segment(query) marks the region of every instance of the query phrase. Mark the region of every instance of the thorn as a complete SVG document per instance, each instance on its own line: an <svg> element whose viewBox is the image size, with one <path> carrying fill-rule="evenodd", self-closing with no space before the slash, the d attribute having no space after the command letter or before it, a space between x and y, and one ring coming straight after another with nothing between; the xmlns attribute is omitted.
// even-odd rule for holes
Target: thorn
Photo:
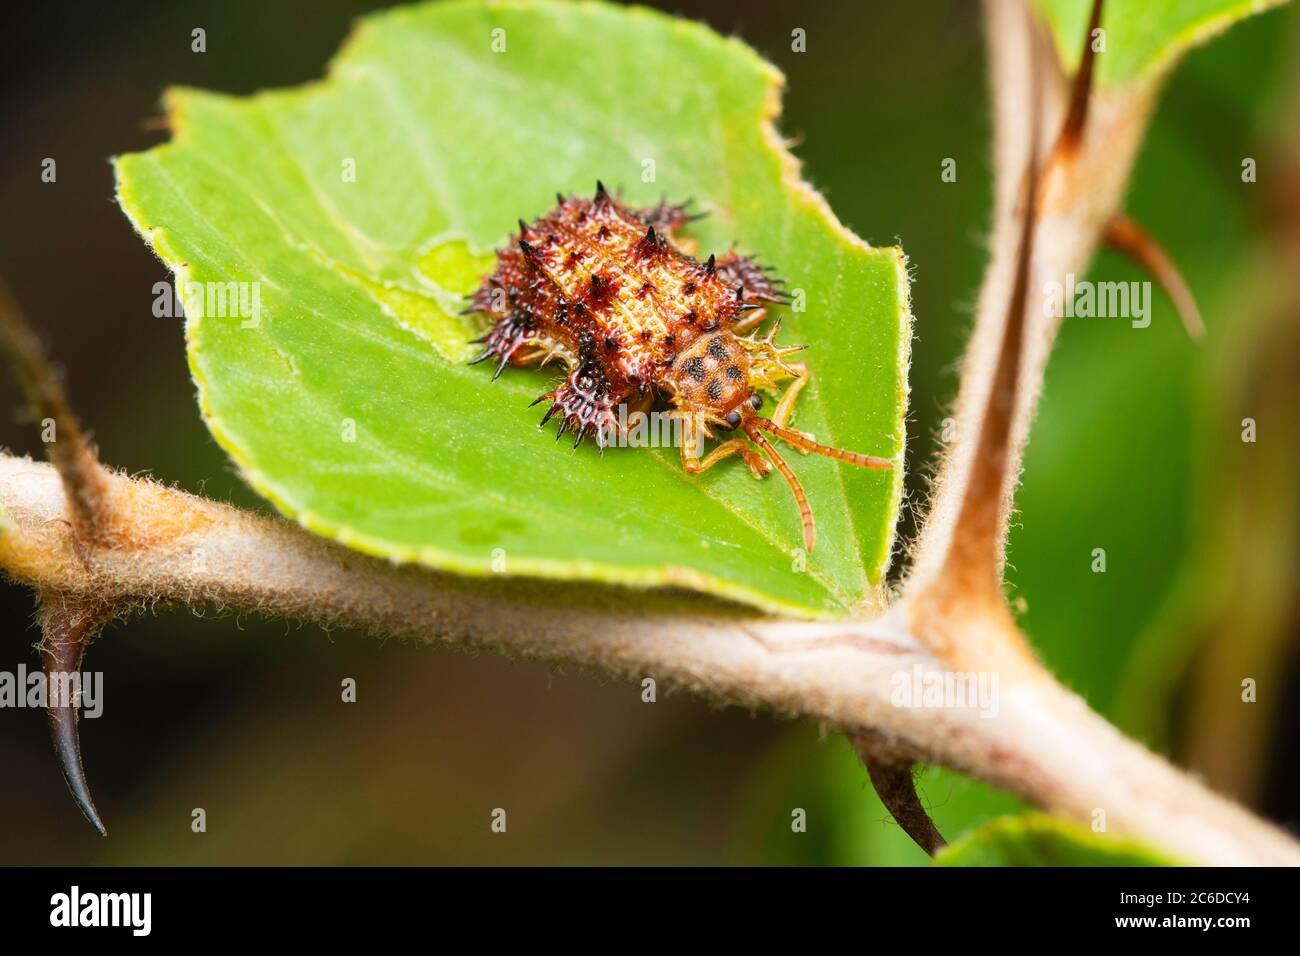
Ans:
<svg viewBox="0 0 1300 956"><path fill-rule="evenodd" d="M864 737L852 737L851 741L867 769L871 784L882 802L907 835L924 851L931 856L948 845L925 810L918 796L912 773L912 765L874 741Z"/></svg>
<svg viewBox="0 0 1300 956"><path fill-rule="evenodd" d="M650 225L643 240L652 245L658 245L658 238L653 225Z"/></svg>
<svg viewBox="0 0 1300 956"><path fill-rule="evenodd" d="M521 237L518 242L519 247L527 259L531 259L535 254L535 248L529 243Z"/></svg>
<svg viewBox="0 0 1300 956"><path fill-rule="evenodd" d="M558 192L554 195L556 195L557 202L561 205L566 204L566 199L563 194Z"/></svg>
<svg viewBox="0 0 1300 956"><path fill-rule="evenodd" d="M518 224L520 229L520 233L521 237L525 235L529 232L529 226L522 218L518 218Z"/></svg>
<svg viewBox="0 0 1300 956"><path fill-rule="evenodd" d="M55 676L75 673L79 670L86 645L104 619L99 616L68 604L61 598L43 598L41 611L43 638L40 646L48 688L66 686L66 682ZM55 701L52 696L47 702L47 717L53 746L63 774L74 800L85 817L103 837L108 834L91 797L81 758L75 701Z"/></svg>
<svg viewBox="0 0 1300 956"><path fill-rule="evenodd" d="M595 198L598 200L608 199L608 195L607 191L602 181L598 179L596 183L596 194Z"/></svg>
<svg viewBox="0 0 1300 956"><path fill-rule="evenodd" d="M587 434L587 430L591 428L591 425L583 426L579 425L576 429L575 439L572 446L575 451L578 448Z"/></svg>
<svg viewBox="0 0 1300 956"><path fill-rule="evenodd" d="M1108 223L1103 233L1103 240L1106 245L1126 255L1153 276L1169 296L1190 338L1198 342L1204 338L1206 330L1194 297L1174 263L1153 237L1134 220L1124 215L1118 215Z"/></svg>
<svg viewBox="0 0 1300 956"><path fill-rule="evenodd" d="M716 274L716 254L711 254L705 265L705 272L707 275L712 276Z"/></svg>
<svg viewBox="0 0 1300 956"><path fill-rule="evenodd" d="M566 414L561 422L555 438L556 442L564 435L570 426L571 422L570 417Z"/></svg>
<svg viewBox="0 0 1300 956"><path fill-rule="evenodd" d="M489 348L480 355L469 362L468 365L473 366L478 364L484 361L493 354L493 350Z"/></svg>
<svg viewBox="0 0 1300 956"><path fill-rule="evenodd" d="M560 410L560 405L555 402L547 411L539 424L539 429L546 425L556 411Z"/></svg>
<svg viewBox="0 0 1300 956"><path fill-rule="evenodd" d="M552 397L552 393L543 393L531 402L528 407L531 408Z"/></svg>

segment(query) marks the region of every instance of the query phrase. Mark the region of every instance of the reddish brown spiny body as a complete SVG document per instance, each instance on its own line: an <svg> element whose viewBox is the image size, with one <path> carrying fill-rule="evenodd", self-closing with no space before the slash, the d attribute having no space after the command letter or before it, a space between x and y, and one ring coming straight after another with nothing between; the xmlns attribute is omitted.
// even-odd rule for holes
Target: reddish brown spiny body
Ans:
<svg viewBox="0 0 1300 956"><path fill-rule="evenodd" d="M751 334L766 316L765 305L786 301L778 285L757 263L732 252L700 262L687 253L675 233L690 220L684 205L661 204L644 210L628 207L599 184L593 199L558 196L558 206L529 225L520 219L518 236L498 254L497 268L472 297L470 310L486 313L495 323L483 339L485 351L475 362L494 359L498 376L507 365L559 359L569 370L564 381L536 401L550 401L542 423L559 416L558 437L572 428L575 447L592 434L602 449L619 428L619 405L644 407L666 393L683 421L682 460L687 470L695 474L731 454L740 454L756 476L763 477L774 464L790 484L800 509L806 547L811 551L814 539L811 510L796 477L759 431L766 431L800 448L866 467L892 467L888 461L818 445L811 437L784 427L807 372L785 358L802 347L777 348L774 327L764 339ZM795 379L771 419L755 414L763 401L756 390L774 388L783 379ZM764 458L739 438L725 442L701 459L699 438L714 437L713 430L741 431L768 456Z"/></svg>

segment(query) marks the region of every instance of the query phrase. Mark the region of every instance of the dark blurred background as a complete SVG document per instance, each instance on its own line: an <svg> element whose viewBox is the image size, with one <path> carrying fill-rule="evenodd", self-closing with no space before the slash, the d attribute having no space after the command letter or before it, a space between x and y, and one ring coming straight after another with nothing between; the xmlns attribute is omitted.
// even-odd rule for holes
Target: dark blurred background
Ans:
<svg viewBox="0 0 1300 956"><path fill-rule="evenodd" d="M99 839L74 807L52 756L42 712L0 709L0 863L925 863L877 802L843 739L762 715L712 709L679 694L643 705L638 687L532 664L466 656L252 619L157 612L111 628L92 649L88 667L107 673L104 717L81 722L86 769L112 838ZM1252 19L1191 57L1170 84L1137 167L1129 207L1167 247L1191 283L1211 328L1206 342L1191 343L1159 291L1148 330L1119 321L1067 321L1049 371L1011 544L1012 598L1035 645L1053 670L1119 724L1286 826L1300 821L1297 568L1300 369L1295 302L1264 291L1295 286L1275 257L1287 224L1274 215L1282 169L1296 168L1296 10ZM0 268L67 373L68 386L107 463L263 511L199 421L178 321L152 317L153 284L169 278L114 205L108 156L160 143L158 96L171 83L243 93L316 79L367 3L147 2L107 5L25 4L7 11L0 62ZM910 503L922 502L983 262L990 192L983 50L978 5L967 0L905 4L718 0L660 5L746 39L788 75L783 130L842 220L872 243L902 242L914 271ZM1016 802L947 772L927 771L922 795L949 838ZM0 670L36 664L29 592L0 583ZM16 387L0 378L0 446L40 457L38 430L21 418ZM1092 275L1119 282L1145 278L1125 260L1103 253ZM358 679L359 703L339 703L342 678ZM1242 158L1258 159L1259 183L1240 182ZM1259 442L1241 444L1241 418L1258 420ZM508 834L489 833L495 807L509 811ZM1242 678L1258 681L1258 702L1240 703ZM190 52L190 30L207 29L207 53ZM192 808L207 810L207 834L190 832ZM57 184L40 182L43 158L57 159ZM794 807L808 811L808 833L790 832ZM943 159L957 159L958 182L940 182ZM1095 547L1107 549L1107 574L1090 572ZM793 28L807 30L807 53L790 52Z"/></svg>

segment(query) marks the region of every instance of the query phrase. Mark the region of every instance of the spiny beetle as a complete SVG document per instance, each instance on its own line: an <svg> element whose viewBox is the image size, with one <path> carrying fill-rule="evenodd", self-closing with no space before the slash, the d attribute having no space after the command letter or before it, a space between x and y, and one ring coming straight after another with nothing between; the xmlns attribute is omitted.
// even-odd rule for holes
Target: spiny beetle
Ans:
<svg viewBox="0 0 1300 956"><path fill-rule="evenodd" d="M692 218L685 204L662 203L642 210L625 204L598 183L593 199L557 195L557 206L530 224L519 220L519 232L498 254L496 267L471 298L468 311L487 314L495 323L480 340L486 350L470 364L495 359L494 380L507 366L560 361L567 369L566 379L533 403L550 402L541 424L559 416L557 439L572 429L575 449L590 434L602 450L621 429L618 406L649 408L658 396L667 396L681 424L680 454L685 471L697 475L730 455L740 455L755 477L765 477L774 465L791 488L801 516L805 549L812 552L816 527L808 499L797 477L763 433L768 433L799 449L867 468L889 469L891 461L819 444L811 436L788 427L796 398L809 379L805 365L787 359L805 346L776 346L779 318L762 337L757 333L770 305L790 300L762 265L733 251L701 262L692 257L693 242L676 235ZM757 414L763 403L762 391L773 391L790 381L770 418ZM715 438L714 430L744 434L727 439L702 456L703 438Z"/></svg>

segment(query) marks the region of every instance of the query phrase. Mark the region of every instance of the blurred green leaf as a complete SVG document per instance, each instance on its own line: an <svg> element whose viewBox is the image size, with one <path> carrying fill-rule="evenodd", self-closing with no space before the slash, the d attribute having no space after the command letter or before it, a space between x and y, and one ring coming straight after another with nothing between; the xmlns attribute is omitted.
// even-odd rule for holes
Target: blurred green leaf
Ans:
<svg viewBox="0 0 1300 956"><path fill-rule="evenodd" d="M1282 0L1110 0L1104 4L1101 26L1105 34L1095 41L1097 56L1096 77L1104 86L1125 86L1171 66L1188 50L1211 39L1246 17L1286 2ZM1036 0L1048 19L1062 61L1071 71L1078 64L1094 0Z"/></svg>
<svg viewBox="0 0 1300 956"><path fill-rule="evenodd" d="M1176 864L1132 842L1098 834L1071 822L1041 814L997 818L936 854L935 865L953 867L1022 866L1167 866Z"/></svg>
<svg viewBox="0 0 1300 956"><path fill-rule="evenodd" d="M813 381L799 407L798 426L827 442L892 458L903 448L909 318L905 259L898 248L871 248L843 228L818 196L805 187L769 124L777 110L781 75L741 43L662 15L601 5L451 3L408 8L366 19L322 83L241 99L183 90L169 95L174 142L118 160L119 202L143 236L184 283L260 283L260 322L204 315L187 295L189 357L205 419L251 485L303 525L363 551L467 573L488 573L496 553L509 573L699 588L771 608L831 613L872 598L888 559L901 493L901 470L866 473L818 457L795 457L819 524L819 544L804 573L792 570L800 540L798 513L780 480L756 482L738 461L693 478L681 471L676 448L563 451L536 428L539 411L527 407L554 379L545 372L513 370L494 384L483 367L465 367L476 328L457 311L517 222L546 212L556 191L589 192L599 176L635 203L691 198L711 215L692 230L703 250L723 251L733 243L774 265L791 288L805 290L808 310L787 316L785 340L811 343ZM641 181L651 159L657 177Z"/></svg>

